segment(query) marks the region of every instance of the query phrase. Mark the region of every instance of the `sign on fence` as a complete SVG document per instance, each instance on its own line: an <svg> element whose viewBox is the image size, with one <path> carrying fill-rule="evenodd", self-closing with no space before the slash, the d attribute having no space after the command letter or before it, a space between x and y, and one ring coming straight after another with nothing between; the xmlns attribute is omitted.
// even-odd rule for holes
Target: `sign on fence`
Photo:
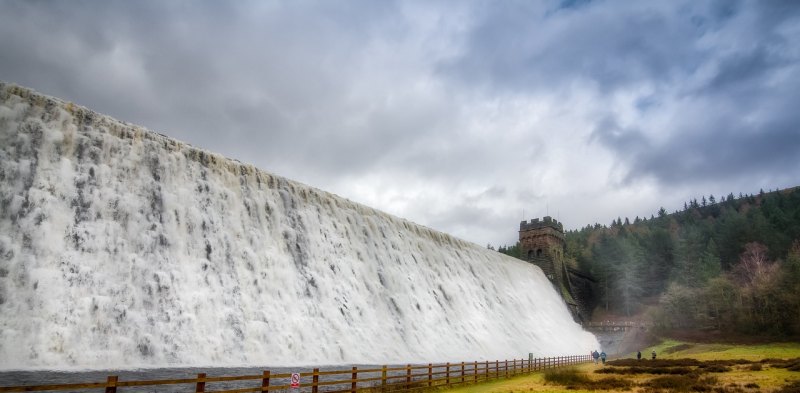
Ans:
<svg viewBox="0 0 800 393"><path fill-rule="evenodd" d="M291 388L299 388L300 386L300 374L298 373L292 373L291 376Z"/></svg>

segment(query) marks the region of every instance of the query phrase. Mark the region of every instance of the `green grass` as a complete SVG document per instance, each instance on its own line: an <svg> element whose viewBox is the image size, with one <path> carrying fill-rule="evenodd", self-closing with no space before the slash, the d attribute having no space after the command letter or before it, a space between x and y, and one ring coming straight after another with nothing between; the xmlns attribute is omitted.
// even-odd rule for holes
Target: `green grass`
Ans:
<svg viewBox="0 0 800 393"><path fill-rule="evenodd" d="M760 361L764 359L791 359L800 358L800 343L782 343L747 345L721 344L701 344L667 340L653 347L642 349L642 355L647 357L634 366L625 361L625 367L618 366L613 368L647 368L647 363L660 367L689 367L697 370L692 374L672 375L661 369L661 374L641 372L610 371L611 365L604 367L588 363L555 372L548 369L549 377L543 372L446 390L449 393L515 393L538 392L579 392L604 391L609 393L675 391L722 393L744 393L767 392L800 393L800 371L791 371L787 366L795 361L786 362L782 368L779 361ZM648 359L651 349L656 348L660 362L654 363ZM718 361L698 365L699 361L705 362L714 360ZM624 358L630 359L635 358L635 353ZM679 359L696 359L694 362ZM597 374L596 370L608 370Z"/></svg>
<svg viewBox="0 0 800 393"><path fill-rule="evenodd" d="M699 360L726 360L733 359L760 360L766 358L779 358L784 359L800 357L800 343L778 343L747 345L723 344L693 343L688 343L672 340L666 340L659 344L642 350L643 358L649 359L652 349L656 350L658 358L674 359L679 358L693 358ZM635 352L627 356L635 358Z"/></svg>

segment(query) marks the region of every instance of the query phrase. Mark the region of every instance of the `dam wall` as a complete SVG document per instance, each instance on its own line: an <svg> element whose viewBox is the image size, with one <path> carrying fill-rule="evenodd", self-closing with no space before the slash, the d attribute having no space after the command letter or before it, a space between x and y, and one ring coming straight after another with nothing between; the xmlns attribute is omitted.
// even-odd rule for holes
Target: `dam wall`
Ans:
<svg viewBox="0 0 800 393"><path fill-rule="evenodd" d="M573 322L565 305L538 267L348 200L94 112L89 109L0 82L0 369L80 369L195 366L268 366L437 362L470 359L497 359L586 353L598 347L596 339Z"/></svg>

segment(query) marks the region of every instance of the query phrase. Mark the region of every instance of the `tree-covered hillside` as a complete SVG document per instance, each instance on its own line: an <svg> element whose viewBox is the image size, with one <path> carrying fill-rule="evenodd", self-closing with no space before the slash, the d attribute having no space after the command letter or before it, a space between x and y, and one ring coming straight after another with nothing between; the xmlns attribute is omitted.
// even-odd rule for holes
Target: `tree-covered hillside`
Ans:
<svg viewBox="0 0 800 393"><path fill-rule="evenodd" d="M753 195L730 195L717 199L713 196L687 202L682 210L669 215L662 207L657 216L646 219L617 218L610 226L594 225L566 233L567 255L575 260L581 269L590 273L598 280L598 305L611 313L622 315L631 315L641 312L644 305L651 306L650 316L659 327L670 329L714 329L744 333L763 333L783 335L800 334L800 188ZM499 251L513 255L516 247L500 247Z"/></svg>

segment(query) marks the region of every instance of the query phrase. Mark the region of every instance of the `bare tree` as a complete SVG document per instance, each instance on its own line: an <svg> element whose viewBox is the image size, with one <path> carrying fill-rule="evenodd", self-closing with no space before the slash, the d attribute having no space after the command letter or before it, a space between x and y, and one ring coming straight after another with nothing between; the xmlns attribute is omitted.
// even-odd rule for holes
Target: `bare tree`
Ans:
<svg viewBox="0 0 800 393"><path fill-rule="evenodd" d="M745 250L740 256L738 265L736 268L736 273L745 285L753 285L764 280L770 271L771 264L768 258L768 251L767 247L760 243L756 242L750 242L745 245Z"/></svg>

